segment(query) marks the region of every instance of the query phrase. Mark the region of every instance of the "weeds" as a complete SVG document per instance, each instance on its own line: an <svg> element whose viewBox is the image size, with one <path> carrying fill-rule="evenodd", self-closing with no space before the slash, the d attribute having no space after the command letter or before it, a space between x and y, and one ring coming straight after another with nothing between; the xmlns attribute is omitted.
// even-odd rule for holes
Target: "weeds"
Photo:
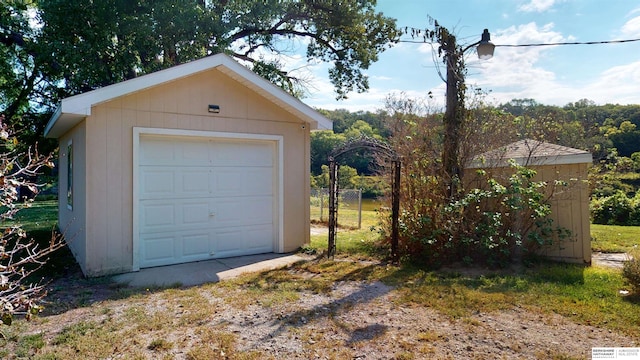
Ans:
<svg viewBox="0 0 640 360"><path fill-rule="evenodd" d="M630 253L630 258L624 262L622 274L626 281L631 287L635 295L640 295L640 250L636 249Z"/></svg>
<svg viewBox="0 0 640 360"><path fill-rule="evenodd" d="M165 351L170 349L173 347L173 343L164 339L155 339L146 347L150 350L155 351Z"/></svg>

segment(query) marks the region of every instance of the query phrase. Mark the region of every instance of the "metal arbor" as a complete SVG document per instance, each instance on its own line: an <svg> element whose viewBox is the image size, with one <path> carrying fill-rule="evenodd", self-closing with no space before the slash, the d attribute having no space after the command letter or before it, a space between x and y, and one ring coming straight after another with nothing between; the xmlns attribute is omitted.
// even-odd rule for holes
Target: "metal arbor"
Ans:
<svg viewBox="0 0 640 360"><path fill-rule="evenodd" d="M347 142L333 150L328 157L329 163L330 186L329 192L328 257L334 257L336 250L336 238L338 210L338 173L339 165L337 162L337 158L354 150L363 149L378 153L391 162L393 171L392 182L392 219L391 242L391 258L394 263L398 263L399 211L399 197L401 161L396 152L388 145L375 139L367 137L361 137Z"/></svg>

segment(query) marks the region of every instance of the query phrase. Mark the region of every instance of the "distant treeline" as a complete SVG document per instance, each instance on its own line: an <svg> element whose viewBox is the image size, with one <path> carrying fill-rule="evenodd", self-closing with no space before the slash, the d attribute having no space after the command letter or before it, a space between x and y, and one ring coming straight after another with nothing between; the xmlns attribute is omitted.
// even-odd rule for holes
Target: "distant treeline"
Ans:
<svg viewBox="0 0 640 360"><path fill-rule="evenodd" d="M470 116L474 116L474 112L493 113L499 114L505 126L514 126L519 137L529 137L591 152L596 164L609 161L617 157L637 158L640 162L640 105L619 105L613 104L597 105L592 101L584 99L561 107L541 104L532 99L515 99L500 105L470 110ZM322 165L328 163L327 156L332 149L351 138L364 135L384 140L393 135L386 121L391 116L385 109L374 112L364 111L352 112L342 109L329 111L321 110L323 114L333 121L333 131L320 131L312 134L311 153L311 173L319 176L322 172ZM375 173L369 154L355 153L344 159L344 164L354 168L362 175L371 175ZM442 116L442 114L429 114L430 117Z"/></svg>

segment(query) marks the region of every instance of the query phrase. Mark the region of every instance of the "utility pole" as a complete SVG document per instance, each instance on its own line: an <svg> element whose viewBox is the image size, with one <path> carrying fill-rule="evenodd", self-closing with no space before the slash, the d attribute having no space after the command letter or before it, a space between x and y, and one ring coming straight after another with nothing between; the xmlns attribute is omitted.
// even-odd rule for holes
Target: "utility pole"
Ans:
<svg viewBox="0 0 640 360"><path fill-rule="evenodd" d="M442 164L444 172L445 190L449 197L454 197L457 192L457 183L461 177L460 160L459 156L460 140L460 133L465 121L464 96L465 89L464 80L464 75L463 52L457 48L456 37L446 29L441 27L441 46L444 53L444 59L446 66L446 109L443 122L444 126L444 131L442 160Z"/></svg>
<svg viewBox="0 0 640 360"><path fill-rule="evenodd" d="M466 88L465 80L464 52L477 45L479 59L490 59L493 55L494 46L490 41L490 34L486 28L483 33L481 40L464 48L457 48L456 37L443 27L438 27L437 31L440 47L439 51L444 54L444 61L446 65L446 109L443 122L444 129L442 161L445 190L450 198L455 198L458 192L463 173L460 158L460 139L466 116L466 110L464 104L464 100Z"/></svg>

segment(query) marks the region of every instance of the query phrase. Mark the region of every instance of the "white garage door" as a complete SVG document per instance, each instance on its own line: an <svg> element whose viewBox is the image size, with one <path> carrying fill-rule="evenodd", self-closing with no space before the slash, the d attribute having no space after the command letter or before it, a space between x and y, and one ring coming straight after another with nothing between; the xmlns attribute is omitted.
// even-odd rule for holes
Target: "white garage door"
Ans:
<svg viewBox="0 0 640 360"><path fill-rule="evenodd" d="M270 252L274 251L275 233L275 172L276 147L274 141L213 139L192 137L173 137L153 135L141 135L138 160L139 218L139 267L149 267L209 259Z"/></svg>

